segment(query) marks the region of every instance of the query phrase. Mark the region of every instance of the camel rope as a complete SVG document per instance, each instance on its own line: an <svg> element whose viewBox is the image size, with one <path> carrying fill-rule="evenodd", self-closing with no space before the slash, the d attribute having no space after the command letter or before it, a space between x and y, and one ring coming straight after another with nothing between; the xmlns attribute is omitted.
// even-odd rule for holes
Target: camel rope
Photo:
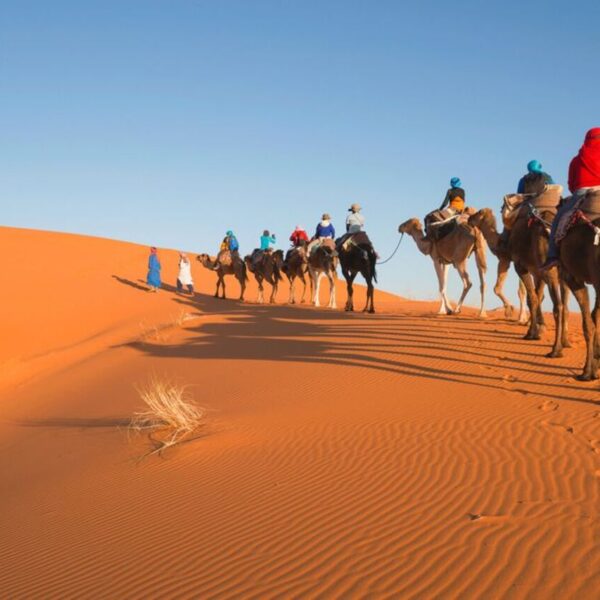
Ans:
<svg viewBox="0 0 600 600"><path fill-rule="evenodd" d="M388 262L393 258L397 251L400 245L404 235L404 233L402 233L400 237L399 241L396 247L390 256L385 260L381 261L377 261L376 264L379 265L384 264Z"/></svg>

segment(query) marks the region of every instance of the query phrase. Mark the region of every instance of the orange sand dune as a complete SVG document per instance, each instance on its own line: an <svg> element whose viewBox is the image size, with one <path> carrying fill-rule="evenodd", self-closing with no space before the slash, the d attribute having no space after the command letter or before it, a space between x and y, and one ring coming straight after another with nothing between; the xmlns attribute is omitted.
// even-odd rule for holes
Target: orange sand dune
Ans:
<svg viewBox="0 0 600 600"><path fill-rule="evenodd" d="M213 299L214 275L194 264L199 294L192 300L164 290L155 295L142 290L147 249L136 245L86 237L1 228L0 249L7 265L0 317L0 471L2 475L0 558L0 589L6 598L188 598L363 597L392 598L592 598L600 595L600 389L574 380L583 359L583 342L576 318L573 327L574 346L559 360L544 359L552 333L542 342L524 342L522 326L497 318L437 317L432 304L409 302L377 291L378 315ZM147 438L128 435L126 425L133 412L141 407L135 387L156 372L189 384L198 403L210 410L198 438L157 456L139 460L150 447ZM175 283L176 253L161 252L166 282ZM255 299L256 287L251 285L247 297ZM340 281L339 304L346 298Z"/></svg>

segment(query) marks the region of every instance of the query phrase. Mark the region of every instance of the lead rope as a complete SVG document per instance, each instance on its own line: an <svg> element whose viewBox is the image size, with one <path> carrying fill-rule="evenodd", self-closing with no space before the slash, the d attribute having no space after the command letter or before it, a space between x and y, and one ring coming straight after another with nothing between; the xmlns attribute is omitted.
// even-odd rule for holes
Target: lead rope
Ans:
<svg viewBox="0 0 600 600"><path fill-rule="evenodd" d="M401 235L398 243L392 254L385 260L383 261L377 261L376 264L381 265L379 264L384 264L388 262L393 258L397 251L400 245L404 235L404 233L401 234Z"/></svg>

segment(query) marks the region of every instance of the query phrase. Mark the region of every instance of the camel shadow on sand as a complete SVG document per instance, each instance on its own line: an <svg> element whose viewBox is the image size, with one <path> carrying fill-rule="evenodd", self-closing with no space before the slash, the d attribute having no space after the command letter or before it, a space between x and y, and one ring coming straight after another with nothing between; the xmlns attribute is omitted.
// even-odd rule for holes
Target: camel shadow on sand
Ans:
<svg viewBox="0 0 600 600"><path fill-rule="evenodd" d="M129 342L123 345L150 356L168 359L178 358L208 360L217 359L232 361L256 360L326 364L372 370L415 378L432 379L548 399L599 404L593 397L598 394L597 386L569 381L579 370L580 353L567 349L564 358L558 361L544 358L550 343L522 341L525 329L502 319L481 320L469 317L450 317L427 314L382 314L370 315L279 304L263 305L220 299L196 293L193 297L174 296L173 300L184 308L225 317L218 322L207 322L186 326L187 339L180 343L153 343L146 340ZM167 292L176 292L174 286L165 286ZM539 373L545 373L545 381L539 380ZM126 285L136 283L119 280Z"/></svg>

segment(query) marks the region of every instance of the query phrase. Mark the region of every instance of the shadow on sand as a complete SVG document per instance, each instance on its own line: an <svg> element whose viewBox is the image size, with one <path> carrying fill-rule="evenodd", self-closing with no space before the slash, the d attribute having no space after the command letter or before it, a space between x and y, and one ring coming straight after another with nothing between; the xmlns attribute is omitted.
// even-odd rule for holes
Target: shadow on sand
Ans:
<svg viewBox="0 0 600 600"><path fill-rule="evenodd" d="M263 305L220 299L196 293L193 297L176 296L172 299L183 307L226 317L223 321L202 323L185 328L190 335L184 342L175 344L136 341L123 344L149 356L166 358L285 361L360 367L405 376L459 383L479 388L488 388L540 397L598 404L595 400L584 397L597 391L584 384L565 384L565 379L575 374L574 368L556 363L543 357L549 344L541 342L526 342L522 340L524 329L502 319L481 320L469 317L450 317L427 314L383 314L369 315L285 305ZM137 287L138 283L114 276L121 284ZM541 372L545 373L545 380L527 381ZM175 287L166 285L163 290L176 293ZM516 373L519 379L513 376L507 381L507 373ZM578 395L565 395L567 391Z"/></svg>

